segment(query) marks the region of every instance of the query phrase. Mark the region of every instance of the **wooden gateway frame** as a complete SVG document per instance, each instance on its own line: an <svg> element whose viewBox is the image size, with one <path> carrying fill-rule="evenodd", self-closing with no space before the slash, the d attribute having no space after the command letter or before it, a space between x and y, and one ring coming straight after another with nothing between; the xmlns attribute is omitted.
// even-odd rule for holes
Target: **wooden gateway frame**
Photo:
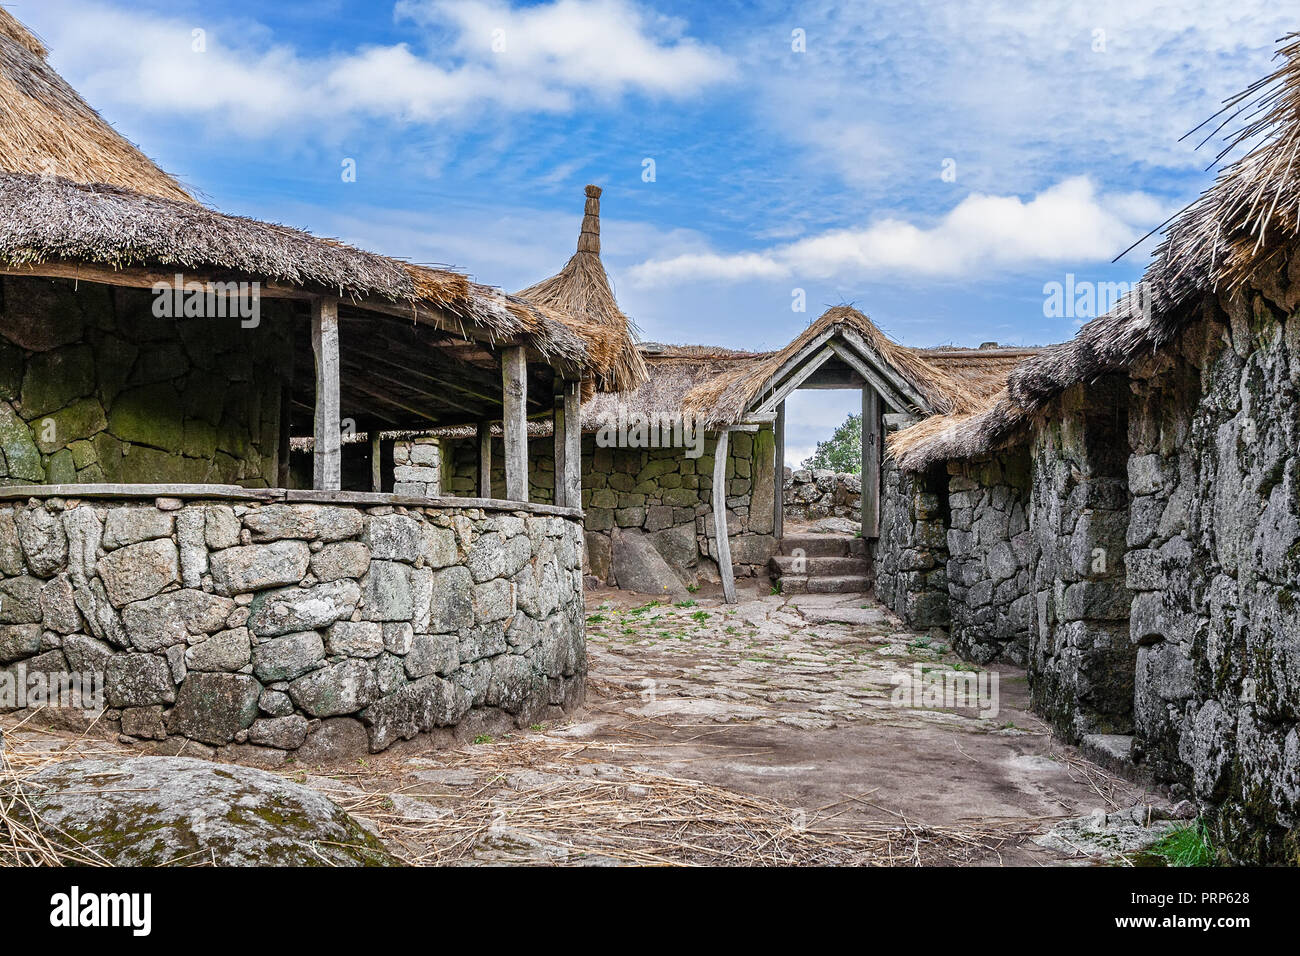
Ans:
<svg viewBox="0 0 1300 956"><path fill-rule="evenodd" d="M717 558L726 602L736 603L735 582L727 534L725 494L725 466L729 431L753 431L763 424L773 424L777 467L774 483L774 534L779 541L783 534L783 468L785 444L785 399L797 389L859 389L861 393L862 425L862 487L861 534L866 541L879 538L881 482L886 416L894 426L934 413L929 401L852 327L836 324L814 337L770 375L745 411L741 424L720 427L715 463L711 509L718 550Z"/></svg>

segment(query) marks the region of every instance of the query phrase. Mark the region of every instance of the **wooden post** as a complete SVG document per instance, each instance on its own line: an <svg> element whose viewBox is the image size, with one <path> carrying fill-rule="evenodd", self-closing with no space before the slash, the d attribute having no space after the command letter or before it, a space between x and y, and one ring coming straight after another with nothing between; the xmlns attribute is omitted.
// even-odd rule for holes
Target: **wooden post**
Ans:
<svg viewBox="0 0 1300 956"><path fill-rule="evenodd" d="M563 484L565 488L565 503L568 508L582 509L581 453L582 433L581 402L581 382L576 380L566 380L564 384L564 434L565 456L563 476ZM561 479L561 474L557 472L557 484Z"/></svg>
<svg viewBox="0 0 1300 956"><path fill-rule="evenodd" d="M729 604L737 603L733 568L731 560L727 523L726 492L726 470L729 440L729 432L724 429L719 432L715 451L712 494L712 505L716 542L716 557L724 592L724 601Z"/></svg>
<svg viewBox="0 0 1300 956"><path fill-rule="evenodd" d="M553 503L558 506L567 506L567 488L564 483L566 453L567 447L565 439L566 425L566 410L564 401L563 384L559 382L561 389L554 393L552 418L553 422L553 454L554 468Z"/></svg>
<svg viewBox="0 0 1300 956"><path fill-rule="evenodd" d="M774 521L774 533L777 543L783 538L784 480L785 430L785 402L783 401L777 405L774 427L775 437Z"/></svg>
<svg viewBox="0 0 1300 956"><path fill-rule="evenodd" d="M378 429L372 427L370 434L371 456L371 470L372 490L376 492L382 492L383 488L382 457L382 451L380 433Z"/></svg>
<svg viewBox="0 0 1300 956"><path fill-rule="evenodd" d="M506 500L525 502L529 500L527 430L527 369L525 349L521 346L511 346L502 351L504 460L506 479Z"/></svg>
<svg viewBox="0 0 1300 956"><path fill-rule="evenodd" d="M319 297L312 300L312 342L315 359L315 394L313 484L314 490L341 490L341 410L339 378L340 374L338 319L338 300L330 297Z"/></svg>
<svg viewBox="0 0 1300 956"><path fill-rule="evenodd" d="M862 416L861 509L862 537L867 540L878 539L879 533L882 446L881 441L881 401L879 393L867 383L862 388Z"/></svg>
<svg viewBox="0 0 1300 956"><path fill-rule="evenodd" d="M478 469L478 496L487 500L492 498L491 476L492 466L492 447L491 424L486 421L479 421L477 425Z"/></svg>

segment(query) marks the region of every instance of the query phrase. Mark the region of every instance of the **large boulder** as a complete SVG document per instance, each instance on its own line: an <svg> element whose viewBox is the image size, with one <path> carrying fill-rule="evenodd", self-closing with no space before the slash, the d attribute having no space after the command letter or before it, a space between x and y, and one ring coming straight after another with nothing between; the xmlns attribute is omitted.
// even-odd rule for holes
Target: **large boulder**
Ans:
<svg viewBox="0 0 1300 956"><path fill-rule="evenodd" d="M39 828L47 839L69 848L85 848L116 865L155 866L215 861L219 866L326 866L397 865L382 843L324 795L261 770L179 757L138 757L126 759L86 759L54 763L31 778L25 789Z"/></svg>
<svg viewBox="0 0 1300 956"><path fill-rule="evenodd" d="M687 590L677 575L654 546L649 536L637 529L621 529L615 528L612 538L611 561L612 573L619 588L669 598L675 601L687 599Z"/></svg>

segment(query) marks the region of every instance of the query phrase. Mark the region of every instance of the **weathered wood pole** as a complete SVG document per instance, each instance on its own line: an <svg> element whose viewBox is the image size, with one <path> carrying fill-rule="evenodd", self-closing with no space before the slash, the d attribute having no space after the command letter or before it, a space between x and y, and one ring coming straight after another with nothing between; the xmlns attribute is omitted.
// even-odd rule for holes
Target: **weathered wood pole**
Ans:
<svg viewBox="0 0 1300 956"><path fill-rule="evenodd" d="M372 428L370 434L371 456L371 471L372 491L377 492L383 492L383 469L382 442L378 428Z"/></svg>
<svg viewBox="0 0 1300 956"><path fill-rule="evenodd" d="M881 398L878 392L865 383L862 389L862 416L861 509L862 537L867 540L879 538L882 444Z"/></svg>
<svg viewBox="0 0 1300 956"><path fill-rule="evenodd" d="M502 358L504 461L506 477L506 500L525 502L529 500L527 430L527 369L525 349L520 345L504 348Z"/></svg>
<svg viewBox="0 0 1300 956"><path fill-rule="evenodd" d="M480 498L488 499L492 498L491 478L492 466L492 446L491 423L487 421L479 421L476 427L476 431L478 454L478 494Z"/></svg>
<svg viewBox="0 0 1300 956"><path fill-rule="evenodd" d="M564 483L567 447L566 440L566 410L564 400L564 385L557 381L557 390L553 397L552 421L553 425L552 434L553 444L554 478L553 504L563 507L567 505L567 488Z"/></svg>
<svg viewBox="0 0 1300 956"><path fill-rule="evenodd" d="M314 425L313 486L314 490L341 490L341 416L338 314L338 300L331 297L319 297L312 300L312 342L315 359L315 402Z"/></svg>
<svg viewBox="0 0 1300 956"><path fill-rule="evenodd" d="M729 441L729 432L724 429L719 432L715 453L713 474L712 505L716 542L716 557L724 592L725 603L733 604L737 603L734 575L730 552L727 521L726 492L726 471Z"/></svg>
<svg viewBox="0 0 1300 956"><path fill-rule="evenodd" d="M776 541L780 541L783 536L784 482L785 432L785 402L781 401L777 406L774 427L775 438L774 493L774 533Z"/></svg>
<svg viewBox="0 0 1300 956"><path fill-rule="evenodd" d="M564 439L566 447L565 458L564 483L566 490L566 507L578 509L582 508L581 455L582 433L581 396L581 382L576 380L566 380L564 398L565 420L565 430Z"/></svg>

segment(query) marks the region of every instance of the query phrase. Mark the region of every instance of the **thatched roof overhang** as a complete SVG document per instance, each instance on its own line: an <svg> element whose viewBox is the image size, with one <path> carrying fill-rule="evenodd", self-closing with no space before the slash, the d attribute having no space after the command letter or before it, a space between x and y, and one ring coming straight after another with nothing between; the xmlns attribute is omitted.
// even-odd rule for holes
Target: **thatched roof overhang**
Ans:
<svg viewBox="0 0 1300 956"><path fill-rule="evenodd" d="M1085 324L1071 341L1050 347L1019 364L1008 377L1006 394L976 415L917 425L891 438L890 449L904 469L920 470L947 458L963 458L990 452L1027 433L1027 424L1065 390L1076 385L1088 386L1106 375L1123 373L1173 347L1190 324L1214 312L1217 297L1234 294L1248 279L1262 277L1271 284L1296 254L1300 233L1300 32L1285 36L1277 53L1280 65L1274 72L1227 101L1223 110L1203 126L1226 114L1223 125L1239 116L1246 119L1217 158L1243 147L1246 154L1222 168L1212 186L1170 221L1142 279L1110 312Z"/></svg>

